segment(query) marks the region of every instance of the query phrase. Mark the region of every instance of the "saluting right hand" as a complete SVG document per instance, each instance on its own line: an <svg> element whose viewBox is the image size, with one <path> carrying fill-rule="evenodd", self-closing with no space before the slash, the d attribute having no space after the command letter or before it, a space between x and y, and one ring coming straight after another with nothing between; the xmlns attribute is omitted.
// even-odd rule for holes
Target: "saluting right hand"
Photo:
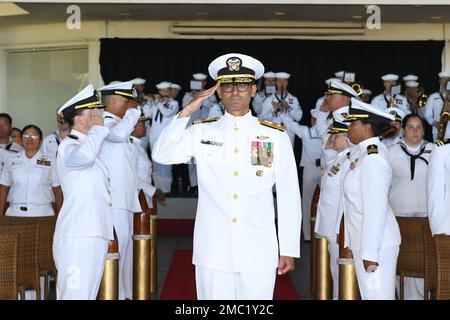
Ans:
<svg viewBox="0 0 450 320"><path fill-rule="evenodd" d="M104 125L104 121L103 114L100 110L101 109L92 109L91 112L88 124L90 129L93 125L98 125L102 126Z"/></svg>
<svg viewBox="0 0 450 320"><path fill-rule="evenodd" d="M178 117L179 118L187 117L191 115L202 106L204 100L205 100L214 94L219 85L218 82L216 85L204 91L198 93L183 109L180 113Z"/></svg>

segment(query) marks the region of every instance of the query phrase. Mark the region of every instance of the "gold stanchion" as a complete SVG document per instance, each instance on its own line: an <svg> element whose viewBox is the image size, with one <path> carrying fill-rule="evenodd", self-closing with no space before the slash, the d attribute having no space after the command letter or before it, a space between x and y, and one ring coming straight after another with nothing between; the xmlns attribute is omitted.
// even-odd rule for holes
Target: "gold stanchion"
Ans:
<svg viewBox="0 0 450 320"><path fill-rule="evenodd" d="M348 248L344 248L344 218L342 218L340 229L339 240L339 257L338 261L339 267L339 300L360 300L360 295L358 283L354 266L352 252Z"/></svg>
<svg viewBox="0 0 450 320"><path fill-rule="evenodd" d="M151 237L150 256L150 293L156 293L158 289L158 270L157 266L158 262L157 257L157 203L156 199L153 199L153 207L150 211L150 233Z"/></svg>
<svg viewBox="0 0 450 320"><path fill-rule="evenodd" d="M150 268L151 264L150 259L151 246L150 225L150 214L147 202L144 194L142 190L139 191L139 200L142 211L143 212L134 214L134 224L133 247L133 300L150 300L151 296L150 283L151 283L150 276Z"/></svg>
<svg viewBox="0 0 450 320"><path fill-rule="evenodd" d="M118 300L119 278L119 261L118 242L115 230L114 231L114 240L109 243L107 256L106 259L102 278L97 297L98 300Z"/></svg>
<svg viewBox="0 0 450 320"><path fill-rule="evenodd" d="M314 238L315 231L315 224L317 212L317 208L319 200L320 194L320 188L317 184L311 203L310 219L311 231L310 230L311 238L310 252L311 258L311 265L310 269L311 275L310 280L311 278L311 291L314 296L316 289L316 260L315 237Z"/></svg>
<svg viewBox="0 0 450 320"><path fill-rule="evenodd" d="M330 257L328 249L328 242L327 238L316 234L314 236L315 240L316 258L316 265L315 263L316 270L315 274L316 278L315 282L316 286L315 296L316 300L332 300L332 281L330 267Z"/></svg>

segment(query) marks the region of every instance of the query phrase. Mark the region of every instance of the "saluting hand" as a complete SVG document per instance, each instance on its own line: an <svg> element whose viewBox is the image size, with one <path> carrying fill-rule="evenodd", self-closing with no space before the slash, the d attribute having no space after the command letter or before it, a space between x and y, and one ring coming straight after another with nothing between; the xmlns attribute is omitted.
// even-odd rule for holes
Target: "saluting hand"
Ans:
<svg viewBox="0 0 450 320"><path fill-rule="evenodd" d="M92 109L91 112L88 124L90 129L93 125L98 125L102 126L104 125L104 121L102 111L101 113L100 109Z"/></svg>
<svg viewBox="0 0 450 320"><path fill-rule="evenodd" d="M201 107L204 100L205 100L214 94L219 85L219 83L216 84L216 85L204 91L200 92L190 101L188 105L186 105L180 113L178 117L179 118L188 117Z"/></svg>
<svg viewBox="0 0 450 320"><path fill-rule="evenodd" d="M284 256L280 256L278 270L278 275L282 275L294 270L295 266L294 259L293 257Z"/></svg>

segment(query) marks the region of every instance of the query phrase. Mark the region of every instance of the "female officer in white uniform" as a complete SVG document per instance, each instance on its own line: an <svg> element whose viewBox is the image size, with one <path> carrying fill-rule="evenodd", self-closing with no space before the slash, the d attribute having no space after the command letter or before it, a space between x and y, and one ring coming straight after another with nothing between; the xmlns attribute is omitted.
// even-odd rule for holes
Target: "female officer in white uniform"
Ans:
<svg viewBox="0 0 450 320"><path fill-rule="evenodd" d="M345 244L353 253L355 268L361 296L363 300L380 299L395 299L395 278L397 261L401 239L398 225L392 210L388 202L388 194L392 178L392 170L388 157L388 151L379 138L389 138L395 131L389 122L394 120L393 116L371 105L352 99L347 120L351 121L348 132L349 140L357 146L352 148L350 159L350 168L344 180L343 188L345 225Z"/></svg>
<svg viewBox="0 0 450 320"><path fill-rule="evenodd" d="M337 156L327 168L322 176L320 183L321 189L314 232L327 238L328 242L328 249L330 256L330 268L333 281L333 300L338 298L339 284L338 280L339 270L337 260L339 257L339 246L337 242L337 235L340 231L336 229L336 225L340 225L340 221L342 218L342 181L346 174L349 168L349 159L350 151L347 136L347 127L348 123L344 123L334 120L329 130L329 137L327 143L328 146L337 152Z"/></svg>
<svg viewBox="0 0 450 320"><path fill-rule="evenodd" d="M62 193L56 171L56 166L55 157L50 154L42 152L39 148L42 140L42 133L41 129L34 125L27 125L22 131L22 138L24 150L11 156L5 161L0 180L1 187L0 198L0 212L3 213L6 207L6 200L11 204L6 212L6 216L32 217L43 216L51 216L58 212L62 204Z"/></svg>
<svg viewBox="0 0 450 320"><path fill-rule="evenodd" d="M427 217L427 202L426 181L429 159L433 148L433 144L423 140L424 134L424 121L418 114L409 114L403 119L402 126L404 133L403 141L389 147L389 157L393 170L393 174L389 196L389 202L396 216L405 217ZM417 278L405 277L405 291L404 296L405 300L423 300L424 284L424 278Z"/></svg>

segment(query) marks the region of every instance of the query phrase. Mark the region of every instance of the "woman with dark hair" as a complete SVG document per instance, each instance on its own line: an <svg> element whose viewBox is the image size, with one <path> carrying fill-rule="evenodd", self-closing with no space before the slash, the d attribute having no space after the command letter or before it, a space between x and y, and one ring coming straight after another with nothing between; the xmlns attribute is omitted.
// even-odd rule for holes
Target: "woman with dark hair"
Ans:
<svg viewBox="0 0 450 320"><path fill-rule="evenodd" d="M5 214L9 216L29 217L44 216L51 216L59 212L62 202L62 193L56 171L56 163L54 157L39 150L42 139L42 132L40 128L32 124L24 127L22 131L22 141L24 149L18 153L10 156L6 159L0 178L0 214ZM7 201L10 203L7 209Z"/></svg>
<svg viewBox="0 0 450 320"><path fill-rule="evenodd" d="M22 131L19 129L15 127L14 126L11 130L10 137L10 141L11 141L20 145L22 145L22 141L21 137L22 135Z"/></svg>
<svg viewBox="0 0 450 320"><path fill-rule="evenodd" d="M397 132L390 122L394 120L393 116L371 105L352 99L347 120L351 122L348 128L348 138L356 146L351 149L350 162L350 168L344 179L343 186L344 217L345 225L345 246L352 250L357 278L362 299L366 300L377 299L395 299L395 281L397 261L401 239L398 225L388 201L388 195L392 177L392 169L389 162L387 149L380 139L389 138Z"/></svg>

